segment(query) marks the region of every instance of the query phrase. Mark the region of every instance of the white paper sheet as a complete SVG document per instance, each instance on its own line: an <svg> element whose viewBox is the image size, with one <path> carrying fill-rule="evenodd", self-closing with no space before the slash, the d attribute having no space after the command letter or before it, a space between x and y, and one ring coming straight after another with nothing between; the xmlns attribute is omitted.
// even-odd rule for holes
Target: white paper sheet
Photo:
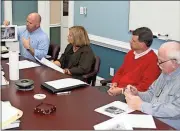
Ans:
<svg viewBox="0 0 180 131"><path fill-rule="evenodd" d="M98 124L94 126L94 129L97 130L110 130L114 129L115 130L118 124L120 125L124 125L124 127L127 127L123 130L132 130L132 128L146 128L155 129L156 127L156 125L155 125L153 117L151 115L137 114L121 114L123 115L118 115L118 116L111 119ZM120 130L119 128L118 130Z"/></svg>
<svg viewBox="0 0 180 131"><path fill-rule="evenodd" d="M29 68L41 66L39 64L26 60L21 60L23 61L19 61L19 69L24 69ZM9 64L8 62L7 64Z"/></svg>
<svg viewBox="0 0 180 131"><path fill-rule="evenodd" d="M3 103L5 102L1 102L2 106L2 123L9 120L10 118L11 120L11 117L16 115L17 113L18 115L18 110L17 110L14 108L13 108L10 106L6 104Z"/></svg>
<svg viewBox="0 0 180 131"><path fill-rule="evenodd" d="M20 120L16 120L16 121L10 124L9 125L2 128L3 130L8 129L19 127L20 123ZM4 105L11 106L11 105L10 101L3 101Z"/></svg>
<svg viewBox="0 0 180 131"><path fill-rule="evenodd" d="M52 62L46 59L47 58L42 58L40 61L36 56L35 58L36 60L40 62L40 63L49 67L53 69L62 73L64 73L63 69L56 65Z"/></svg>
<svg viewBox="0 0 180 131"><path fill-rule="evenodd" d="M9 58L9 53L4 53L6 54L1 54L1 57L4 58Z"/></svg>
<svg viewBox="0 0 180 131"><path fill-rule="evenodd" d="M12 125L10 124L14 124L11 126L16 126L18 125L14 123L19 123L20 121L16 119L19 119L23 114L24 113L20 110L10 105L12 104L5 102L1 101L2 108L1 113L2 115L1 128L12 128L8 126Z"/></svg>
<svg viewBox="0 0 180 131"><path fill-rule="evenodd" d="M8 85L9 84L9 80L8 82L4 76L1 76L1 82L0 80L1 85Z"/></svg>
<svg viewBox="0 0 180 131"><path fill-rule="evenodd" d="M97 130L133 130L132 126L126 122L122 119L117 119L116 117L114 118L113 118L109 120L105 121L94 126L94 129Z"/></svg>
<svg viewBox="0 0 180 131"><path fill-rule="evenodd" d="M55 88L55 89L59 89L73 86L78 85L84 84L88 85L88 84L80 80L71 78L67 78L63 79L57 80L46 82L45 83Z"/></svg>
<svg viewBox="0 0 180 131"><path fill-rule="evenodd" d="M120 118L118 119L122 119L131 125L132 127L137 128L156 128L156 126L153 118L152 115L137 114L125 114L121 116L117 116Z"/></svg>
<svg viewBox="0 0 180 131"><path fill-rule="evenodd" d="M10 101L3 101L4 104L10 106L11 106L11 105Z"/></svg>
<svg viewBox="0 0 180 131"><path fill-rule="evenodd" d="M20 123L19 121L16 121L12 123L7 126L6 126L2 128L3 130L8 129L16 128L19 127Z"/></svg>
<svg viewBox="0 0 180 131"><path fill-rule="evenodd" d="M111 117L115 117L121 114L125 114L135 111L131 109L130 109L127 104L119 101L115 101L111 103L103 106L96 109L95 110L95 111L100 113Z"/></svg>

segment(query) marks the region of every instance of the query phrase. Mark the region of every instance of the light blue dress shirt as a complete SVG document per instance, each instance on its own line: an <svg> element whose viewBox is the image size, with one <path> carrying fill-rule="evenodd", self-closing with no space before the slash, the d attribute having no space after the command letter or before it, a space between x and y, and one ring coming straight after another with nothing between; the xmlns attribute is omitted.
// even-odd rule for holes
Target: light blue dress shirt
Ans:
<svg viewBox="0 0 180 131"><path fill-rule="evenodd" d="M173 127L177 129L180 129L180 68L177 69L169 75L164 74L162 73L159 77L150 87L148 91L144 92L138 92L139 95L142 100L144 101L142 105L141 106L141 111L148 114L152 115L156 117L162 121Z"/></svg>
<svg viewBox="0 0 180 131"><path fill-rule="evenodd" d="M39 28L36 30L30 33L26 28L27 27L20 27L22 28L18 28L18 37L20 49L20 54L26 58L30 59L34 61L35 61L35 58L34 57L35 56L39 59L41 59L47 55L49 47L50 41L49 43L49 39L47 35L47 34L44 33L41 28ZM28 39L30 36L30 46L34 49L34 56L33 56L31 54L28 50L24 48L22 40L22 36L23 37L26 39Z"/></svg>

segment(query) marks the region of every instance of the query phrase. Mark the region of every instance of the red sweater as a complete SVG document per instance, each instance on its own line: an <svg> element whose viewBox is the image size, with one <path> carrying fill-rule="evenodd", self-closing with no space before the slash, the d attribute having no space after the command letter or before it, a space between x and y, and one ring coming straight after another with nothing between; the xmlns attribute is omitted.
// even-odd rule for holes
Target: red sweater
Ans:
<svg viewBox="0 0 180 131"><path fill-rule="evenodd" d="M157 79L160 74L160 70L157 64L158 59L157 58L156 54L151 50L150 52L143 56L137 59L135 59L134 51L132 50L128 52L125 57L124 62L120 68L118 70L112 80L112 82L114 82L118 83L118 87L123 88L130 84L134 86L139 90L137 91L146 91L153 82Z"/></svg>

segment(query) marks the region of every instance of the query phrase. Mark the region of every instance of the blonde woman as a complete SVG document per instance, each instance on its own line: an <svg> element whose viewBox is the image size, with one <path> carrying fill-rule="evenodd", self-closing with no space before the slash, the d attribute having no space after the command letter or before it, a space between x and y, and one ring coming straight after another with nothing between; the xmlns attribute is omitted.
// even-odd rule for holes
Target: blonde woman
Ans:
<svg viewBox="0 0 180 131"><path fill-rule="evenodd" d="M82 78L81 76L90 72L94 63L95 63L95 57L93 52L90 46L90 41L88 37L88 35L84 27L80 26L74 26L69 29L68 41L69 43L66 48L60 59L56 61L54 61L54 63L64 69L65 74L71 75L76 78L82 80Z"/></svg>

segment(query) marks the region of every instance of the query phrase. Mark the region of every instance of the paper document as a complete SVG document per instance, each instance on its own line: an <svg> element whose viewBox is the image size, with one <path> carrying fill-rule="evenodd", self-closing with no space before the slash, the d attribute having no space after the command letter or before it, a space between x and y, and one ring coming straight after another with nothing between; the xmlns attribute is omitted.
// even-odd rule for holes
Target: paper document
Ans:
<svg viewBox="0 0 180 131"><path fill-rule="evenodd" d="M73 86L85 84L88 85L88 84L80 80L71 78L67 78L63 79L57 80L46 82L45 83L55 88L56 89L60 89Z"/></svg>
<svg viewBox="0 0 180 131"><path fill-rule="evenodd" d="M3 101L4 105L6 105L11 106L11 105L10 101Z"/></svg>
<svg viewBox="0 0 180 131"><path fill-rule="evenodd" d="M132 126L128 123L123 120L124 119L119 119L116 117L114 118L113 118L109 120L105 121L94 126L94 129L97 130L133 130Z"/></svg>
<svg viewBox="0 0 180 131"><path fill-rule="evenodd" d="M17 121L13 122L10 124L2 128L3 130L8 129L19 127L20 123L20 120L15 120ZM8 101L3 101L4 104L8 106L11 106L11 103Z"/></svg>
<svg viewBox="0 0 180 131"><path fill-rule="evenodd" d="M133 110L130 108L129 108L127 104L119 101L115 101L111 103L104 106L100 107L96 109L95 110L95 111L111 117L115 117L121 114L125 114L135 111Z"/></svg>
<svg viewBox="0 0 180 131"><path fill-rule="evenodd" d="M4 58L9 58L9 53L4 53L6 54L1 54L1 57Z"/></svg>
<svg viewBox="0 0 180 131"><path fill-rule="evenodd" d="M156 126L153 118L152 115L137 114L125 114L121 116L117 116L120 118L118 119L122 119L131 125L132 127L137 128L156 128Z"/></svg>
<svg viewBox="0 0 180 131"><path fill-rule="evenodd" d="M23 112L20 110L12 106L8 105L5 103L1 101L2 109L2 113L1 111L2 117L1 126L2 128L6 127L13 122L14 122L22 116Z"/></svg>
<svg viewBox="0 0 180 131"><path fill-rule="evenodd" d="M63 69L56 65L52 62L46 59L47 58L42 58L40 61L36 56L35 58L36 60L40 62L40 63L49 67L53 69L62 73L64 73Z"/></svg>
<svg viewBox="0 0 180 131"><path fill-rule="evenodd" d="M20 121L18 120L2 128L3 130L8 129L16 128L19 127L20 123Z"/></svg>
<svg viewBox="0 0 180 131"><path fill-rule="evenodd" d="M31 61L25 60L21 60L23 61L19 61L19 69L23 69L35 67L41 66L40 65ZM8 62L7 64L9 64Z"/></svg>
<svg viewBox="0 0 180 131"><path fill-rule="evenodd" d="M1 85L8 85L9 84L9 80L8 82L5 77L2 75L1 76Z"/></svg>
<svg viewBox="0 0 180 131"><path fill-rule="evenodd" d="M133 130L129 128L146 128L155 129L156 127L156 125L155 125L153 117L151 115L137 114L121 114L123 115L118 115L118 116L104 122L98 124L94 126L94 129L97 130L111 130L116 129L120 130L120 129L114 127L120 127L120 126L117 125L121 125L122 128L122 124L124 128L125 127L127 127L123 130L129 129L127 130Z"/></svg>

